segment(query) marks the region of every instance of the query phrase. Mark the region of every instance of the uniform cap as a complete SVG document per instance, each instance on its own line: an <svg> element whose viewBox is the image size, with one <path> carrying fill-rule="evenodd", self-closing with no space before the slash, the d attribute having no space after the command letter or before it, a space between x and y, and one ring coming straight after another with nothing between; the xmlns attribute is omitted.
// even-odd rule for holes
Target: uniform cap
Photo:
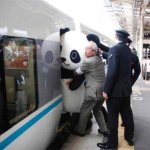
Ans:
<svg viewBox="0 0 150 150"><path fill-rule="evenodd" d="M97 45L98 46L100 42L100 40L98 36L94 34L88 34L87 37L88 41L92 41L96 43Z"/></svg>
<svg viewBox="0 0 150 150"><path fill-rule="evenodd" d="M117 35L124 37L127 37L131 35L126 31L121 29L122 30L115 30Z"/></svg>

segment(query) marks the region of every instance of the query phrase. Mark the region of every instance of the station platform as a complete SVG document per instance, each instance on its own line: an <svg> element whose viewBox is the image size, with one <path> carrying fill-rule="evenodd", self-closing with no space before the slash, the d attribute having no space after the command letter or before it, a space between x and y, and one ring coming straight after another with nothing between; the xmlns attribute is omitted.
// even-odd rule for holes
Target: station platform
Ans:
<svg viewBox="0 0 150 150"><path fill-rule="evenodd" d="M71 134L70 136L65 143L61 149L62 150L99 150L101 149L96 146L97 144L97 143L105 141L105 140L101 134L99 134L97 130L98 130L98 126L94 118L93 120L93 125L91 133L83 137L76 136ZM120 126L121 122L120 120L119 122L119 149L117 150L134 150L134 146L129 146L125 140L124 139L123 133L125 128Z"/></svg>
<svg viewBox="0 0 150 150"><path fill-rule="evenodd" d="M144 81L146 80L139 79L136 83L134 87L133 86L132 103L132 107L134 116L135 130L135 150L149 150L150 148L150 80L148 81Z"/></svg>
<svg viewBox="0 0 150 150"><path fill-rule="evenodd" d="M131 99L131 105L133 110L135 126L135 145L133 146L129 146L125 140L123 135L124 133L124 127L122 127L120 126L121 122L121 119L119 119L119 146L118 150L148 150L150 146L150 141L149 143L150 135L150 120L149 111L150 101L148 96L150 92L150 81L145 81L141 79L139 79L136 83L133 88L133 93ZM104 139L102 135L98 133L98 126L94 118L93 119L93 125L91 133L87 135L84 137L79 137L71 134L61 149L62 150L99 150L101 149L97 147L97 143L102 142L103 142L107 139Z"/></svg>

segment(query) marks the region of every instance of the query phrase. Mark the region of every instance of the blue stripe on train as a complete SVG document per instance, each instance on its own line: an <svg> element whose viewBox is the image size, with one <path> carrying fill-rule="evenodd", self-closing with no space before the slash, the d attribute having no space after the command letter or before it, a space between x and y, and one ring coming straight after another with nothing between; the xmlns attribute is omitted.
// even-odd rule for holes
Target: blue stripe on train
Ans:
<svg viewBox="0 0 150 150"><path fill-rule="evenodd" d="M5 139L0 143L0 150L3 150L5 148L11 143L15 140L27 130L32 126L44 116L58 105L62 102L62 98L59 98L58 100L53 103L37 115L34 117L29 121L21 127L18 129L13 133Z"/></svg>

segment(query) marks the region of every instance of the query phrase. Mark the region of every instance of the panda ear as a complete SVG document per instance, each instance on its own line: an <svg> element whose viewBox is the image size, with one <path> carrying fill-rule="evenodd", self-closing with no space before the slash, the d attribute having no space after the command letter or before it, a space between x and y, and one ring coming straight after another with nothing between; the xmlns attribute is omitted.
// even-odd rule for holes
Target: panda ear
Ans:
<svg viewBox="0 0 150 150"><path fill-rule="evenodd" d="M67 28L62 29L61 27L60 29L60 36L69 31L70 31L70 29L66 27Z"/></svg>

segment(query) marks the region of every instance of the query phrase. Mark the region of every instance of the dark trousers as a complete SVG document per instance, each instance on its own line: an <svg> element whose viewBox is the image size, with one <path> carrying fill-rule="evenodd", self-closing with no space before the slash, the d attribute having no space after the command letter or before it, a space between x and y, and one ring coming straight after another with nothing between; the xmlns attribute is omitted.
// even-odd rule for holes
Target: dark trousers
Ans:
<svg viewBox="0 0 150 150"><path fill-rule="evenodd" d="M108 113L108 125L110 133L109 137L108 138L108 144L111 146L118 146L118 122L119 114L120 112L125 126L124 136L126 140L130 140L133 139L134 135L134 126L133 115L132 110L130 106L130 97L126 97L124 98L110 98L106 101L107 105Z"/></svg>

